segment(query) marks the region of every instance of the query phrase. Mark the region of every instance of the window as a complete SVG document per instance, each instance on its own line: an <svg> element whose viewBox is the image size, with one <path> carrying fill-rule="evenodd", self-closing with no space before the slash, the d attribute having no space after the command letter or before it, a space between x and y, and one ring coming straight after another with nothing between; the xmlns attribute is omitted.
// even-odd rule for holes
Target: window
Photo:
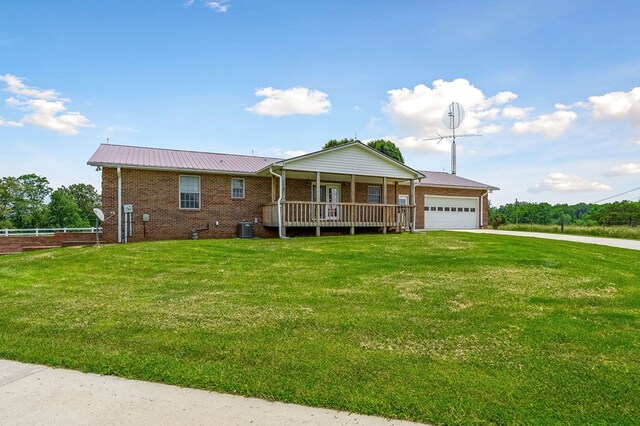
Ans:
<svg viewBox="0 0 640 426"><path fill-rule="evenodd" d="M437 207L438 212L439 211L443 211L443 207Z"/></svg>
<svg viewBox="0 0 640 426"><path fill-rule="evenodd" d="M470 209L471 212L475 212L477 210L473 207L471 208Z"/></svg>
<svg viewBox="0 0 640 426"><path fill-rule="evenodd" d="M232 198L237 199L244 199L245 197L245 180L242 178L232 178Z"/></svg>
<svg viewBox="0 0 640 426"><path fill-rule="evenodd" d="M381 193L381 187L379 186L368 186L368 203L373 204L379 204L382 202Z"/></svg>
<svg viewBox="0 0 640 426"><path fill-rule="evenodd" d="M433 206L429 209L432 211L436 211L436 207Z"/></svg>
<svg viewBox="0 0 640 426"><path fill-rule="evenodd" d="M464 210L464 212L469 212L469 208L465 207Z"/></svg>
<svg viewBox="0 0 640 426"><path fill-rule="evenodd" d="M200 209L200 176L179 176L179 188L180 195L179 209Z"/></svg>
<svg viewBox="0 0 640 426"><path fill-rule="evenodd" d="M458 207L457 210L458 212L462 212L463 210L463 208L462 207Z"/></svg>
<svg viewBox="0 0 640 426"><path fill-rule="evenodd" d="M448 211L446 212L450 211L450 208L449 207L444 207L444 211Z"/></svg>
<svg viewBox="0 0 640 426"><path fill-rule="evenodd" d="M399 195L398 198L398 204L401 205L408 205L409 203L409 196L407 195Z"/></svg>

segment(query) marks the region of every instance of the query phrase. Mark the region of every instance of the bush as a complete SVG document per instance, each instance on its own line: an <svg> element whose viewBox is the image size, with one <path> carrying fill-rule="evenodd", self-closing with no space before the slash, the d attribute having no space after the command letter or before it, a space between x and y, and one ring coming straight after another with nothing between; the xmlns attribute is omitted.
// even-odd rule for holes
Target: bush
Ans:
<svg viewBox="0 0 640 426"><path fill-rule="evenodd" d="M500 225L502 225L506 223L506 216L500 213L497 213L492 215L489 219L489 223L493 229L498 229Z"/></svg>

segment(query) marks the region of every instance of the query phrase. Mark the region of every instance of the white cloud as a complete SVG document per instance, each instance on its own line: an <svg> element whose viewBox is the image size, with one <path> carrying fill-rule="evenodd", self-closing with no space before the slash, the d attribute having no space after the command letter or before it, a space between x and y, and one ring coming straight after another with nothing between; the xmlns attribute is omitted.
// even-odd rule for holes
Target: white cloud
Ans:
<svg viewBox="0 0 640 426"><path fill-rule="evenodd" d="M559 110L551 114L541 115L536 119L531 121L523 121L514 123L512 129L516 134L531 133L543 133L550 138L557 138L566 132L577 118L577 114L572 111Z"/></svg>
<svg viewBox="0 0 640 426"><path fill-rule="evenodd" d="M511 119L520 120L526 118L530 112L535 108L529 107L525 108L513 106L508 106L502 109L502 117L507 119Z"/></svg>
<svg viewBox="0 0 640 426"><path fill-rule="evenodd" d="M491 103L498 105L504 104L509 102L518 98L518 95L512 92L508 91L503 91L505 92L500 92L495 95L494 97L490 98Z"/></svg>
<svg viewBox="0 0 640 426"><path fill-rule="evenodd" d="M636 125L640 125L640 87L636 87L628 92L611 92L601 96L592 96L588 98L593 110L592 113L594 119L601 120L615 120L628 121Z"/></svg>
<svg viewBox="0 0 640 426"><path fill-rule="evenodd" d="M282 90L269 87L257 89L254 95L267 98L245 110L261 115L274 116L278 117L290 115L318 115L328 113L331 107L331 103L328 99L328 94L323 92L302 87L296 87Z"/></svg>
<svg viewBox="0 0 640 426"><path fill-rule="evenodd" d="M205 2L205 6L214 10L217 12L221 12L222 13L227 12L230 6L230 5L226 4L229 2L226 0L223 0L219 1L209 1Z"/></svg>
<svg viewBox="0 0 640 426"><path fill-rule="evenodd" d="M449 132L442 120L448 105L454 101L460 103L465 110L465 118L460 127L460 133L478 131L486 128L488 133L502 130L502 126L491 122L501 117L501 109L495 107L510 102L518 97L515 93L508 91L499 92L494 97L488 97L479 89L474 86L466 79L459 78L452 81L446 81L441 79L433 81L432 88L420 83L412 89L408 88L389 90L387 103L383 107L383 111L398 127L404 133L409 134L421 139L435 136L435 133Z"/></svg>
<svg viewBox="0 0 640 426"><path fill-rule="evenodd" d="M22 123L13 121L9 121L5 120L1 115L0 118L0 127L22 127L23 125Z"/></svg>
<svg viewBox="0 0 640 426"><path fill-rule="evenodd" d="M480 131L483 135L494 134L501 132L503 130L503 126L494 124L488 124L490 125L483 126L480 130Z"/></svg>
<svg viewBox="0 0 640 426"><path fill-rule="evenodd" d="M4 90L15 95L24 96L24 97L41 99L52 100L59 99L59 93L51 89L47 90L43 90L27 86L23 83L23 79L10 74L7 74L0 76L0 81L4 81L7 86Z"/></svg>
<svg viewBox="0 0 640 426"><path fill-rule="evenodd" d="M404 149L410 151L433 153L446 153L450 152L450 144L448 139L444 139L440 141L436 140L428 140L426 141L421 138L417 138L412 136L400 138L393 136L388 136L383 138L384 139L394 142L401 150Z"/></svg>
<svg viewBox="0 0 640 426"><path fill-rule="evenodd" d="M290 150L284 152L286 158L290 158L300 156L306 154L306 151L300 150Z"/></svg>
<svg viewBox="0 0 640 426"><path fill-rule="evenodd" d="M612 167L605 175L610 176L628 175L635 174L640 174L640 163L636 164L637 163L628 163Z"/></svg>
<svg viewBox="0 0 640 426"><path fill-rule="evenodd" d="M579 176L570 175L559 172L552 172L539 183L530 188L529 191L534 193L545 192L545 191L552 192L569 193L588 192L603 191L610 190L613 188L608 185L597 182L591 182Z"/></svg>
<svg viewBox="0 0 640 426"><path fill-rule="evenodd" d="M52 89L44 90L31 87L25 85L22 78L6 74L0 78L7 86L4 90L14 95L5 100L9 106L26 113L19 122L12 121L8 122L0 119L0 125L11 125L17 127L28 124L65 134L73 135L79 133L79 127L90 127L89 120L78 112L69 111L66 105L71 100L67 98L61 98L58 92Z"/></svg>

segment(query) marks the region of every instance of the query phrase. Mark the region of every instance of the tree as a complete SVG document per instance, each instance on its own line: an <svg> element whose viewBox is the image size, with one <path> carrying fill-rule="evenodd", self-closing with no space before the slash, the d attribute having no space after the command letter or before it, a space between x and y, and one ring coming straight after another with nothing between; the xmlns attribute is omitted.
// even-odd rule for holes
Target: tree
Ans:
<svg viewBox="0 0 640 426"><path fill-rule="evenodd" d="M340 140L333 139L329 140L322 148L323 150L331 148L337 146L344 145L348 143L355 142L356 140L357 139L349 138L345 138Z"/></svg>
<svg viewBox="0 0 640 426"><path fill-rule="evenodd" d="M370 141L366 145L373 149L374 149L399 162L404 164L404 159L402 154L398 147L392 142L387 140L381 139ZM340 140L332 139L327 142L322 148L323 150L337 146L339 146L356 141L356 139L350 138L346 138Z"/></svg>
<svg viewBox="0 0 640 426"><path fill-rule="evenodd" d="M73 197L69 194L67 189L63 187L55 191L51 195L51 200L48 207L48 225L53 228L81 228L90 226L88 220L82 216L82 212Z"/></svg>
<svg viewBox="0 0 640 426"><path fill-rule="evenodd" d="M68 188L64 187L59 188L64 191L72 197L80 211L81 217L91 223L95 222L95 215L92 209L101 207L101 198L96 189L92 185L79 183L80 184L71 184Z"/></svg>
<svg viewBox="0 0 640 426"><path fill-rule="evenodd" d="M13 227L18 228L31 228L42 227L46 225L46 213L47 207L44 200L52 193L48 180L44 177L39 176L35 174L26 174L17 178L13 177L6 177L1 180L0 185L0 221Z"/></svg>
<svg viewBox="0 0 640 426"><path fill-rule="evenodd" d="M368 146L403 164L404 164L404 159L402 154L398 147L392 142L387 140L381 139L377 139L379 140L374 140L367 143Z"/></svg>

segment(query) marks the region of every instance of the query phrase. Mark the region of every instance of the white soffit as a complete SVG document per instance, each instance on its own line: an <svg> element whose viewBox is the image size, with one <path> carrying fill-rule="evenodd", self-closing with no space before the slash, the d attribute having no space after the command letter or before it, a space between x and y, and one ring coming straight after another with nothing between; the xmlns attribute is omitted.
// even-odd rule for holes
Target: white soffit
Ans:
<svg viewBox="0 0 640 426"><path fill-rule="evenodd" d="M348 145L315 153L284 161L282 166L286 170L309 171L318 171L322 173L348 174L394 178L413 179L421 177L419 173L390 159L387 159L358 143Z"/></svg>

